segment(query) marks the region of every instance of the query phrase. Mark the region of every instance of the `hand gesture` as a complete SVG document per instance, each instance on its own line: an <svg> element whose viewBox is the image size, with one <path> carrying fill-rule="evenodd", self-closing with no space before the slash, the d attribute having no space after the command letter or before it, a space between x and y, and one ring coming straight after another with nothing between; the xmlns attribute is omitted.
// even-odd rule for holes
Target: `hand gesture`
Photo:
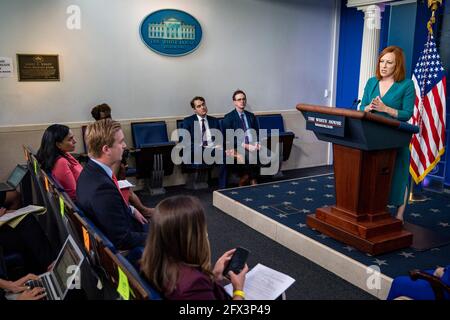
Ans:
<svg viewBox="0 0 450 320"><path fill-rule="evenodd" d="M231 157L237 158L236 159L238 164L239 163L245 163L245 161L244 157L235 150L233 149L226 149L225 152L226 156Z"/></svg>
<svg viewBox="0 0 450 320"><path fill-rule="evenodd" d="M141 223L144 224L148 223L148 220L146 219L145 218L142 214L143 213L140 213L138 209L134 208L133 214L135 219Z"/></svg>
<svg viewBox="0 0 450 320"><path fill-rule="evenodd" d="M372 112L370 111L374 110L372 104L373 103L370 104L366 106L365 105L364 111L367 112Z"/></svg>
<svg viewBox="0 0 450 320"><path fill-rule="evenodd" d="M44 288L36 287L34 289L28 290L23 291L20 295L17 296L17 300L39 300L45 297L46 295L45 290Z"/></svg>
<svg viewBox="0 0 450 320"><path fill-rule="evenodd" d="M135 208L133 213L136 220L142 224L147 224L148 222L148 220Z"/></svg>
<svg viewBox="0 0 450 320"><path fill-rule="evenodd" d="M253 152L257 150L260 150L261 149L261 145L258 143L254 144L256 145L247 144L243 146L248 150L248 151Z"/></svg>
<svg viewBox="0 0 450 320"><path fill-rule="evenodd" d="M245 277L249 270L248 266L246 263L244 267L239 274L235 274L233 271L229 271L228 275L229 275L231 283L232 283L234 291L235 290L242 290L244 289Z"/></svg>
<svg viewBox="0 0 450 320"><path fill-rule="evenodd" d="M25 276L14 282L10 281L9 280L5 289L13 293L20 293L30 288L24 284L31 280L37 280L40 278L39 277L33 274L29 274Z"/></svg>
<svg viewBox="0 0 450 320"><path fill-rule="evenodd" d="M236 249L234 248L224 253L217 261L213 269L213 273L214 275L216 280L221 281L223 278L223 272L226 266L232 257Z"/></svg>
<svg viewBox="0 0 450 320"><path fill-rule="evenodd" d="M387 113L387 106L384 104L379 96L377 96L377 97L373 99L371 103L372 109L373 110L380 112L384 112Z"/></svg>
<svg viewBox="0 0 450 320"><path fill-rule="evenodd" d="M154 212L155 212L155 208L152 208L146 207L142 213L143 214L145 218L150 219L151 219Z"/></svg>
<svg viewBox="0 0 450 320"><path fill-rule="evenodd" d="M433 274L433 275L439 278L443 278L441 277L443 276L445 272L445 268L441 267L437 267Z"/></svg>

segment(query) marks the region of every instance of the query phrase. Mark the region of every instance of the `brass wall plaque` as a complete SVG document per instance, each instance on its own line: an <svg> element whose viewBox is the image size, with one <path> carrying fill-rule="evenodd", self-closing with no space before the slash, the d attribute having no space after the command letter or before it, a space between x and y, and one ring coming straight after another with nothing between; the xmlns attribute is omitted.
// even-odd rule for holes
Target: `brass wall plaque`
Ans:
<svg viewBox="0 0 450 320"><path fill-rule="evenodd" d="M59 64L58 55L32 54L17 54L18 81L60 81Z"/></svg>

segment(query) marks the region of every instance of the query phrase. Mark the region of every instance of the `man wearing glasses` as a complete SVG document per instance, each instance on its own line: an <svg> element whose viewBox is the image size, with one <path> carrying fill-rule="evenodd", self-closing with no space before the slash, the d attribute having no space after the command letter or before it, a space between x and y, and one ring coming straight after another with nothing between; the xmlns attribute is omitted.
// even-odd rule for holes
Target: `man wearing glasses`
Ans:
<svg viewBox="0 0 450 320"><path fill-rule="evenodd" d="M260 148L258 141L258 136L259 126L254 114L245 110L247 100L246 95L242 90L236 90L232 96L235 109L224 116L223 124L223 130L226 141L226 154L237 159L237 164L232 166L232 169L236 171L239 175L239 186L243 186L249 184L253 185L257 184L257 180L259 173L259 167L257 159L257 152ZM227 135L227 132L230 128L235 133L234 136L230 136L230 130ZM224 184L223 179L221 176L221 184ZM239 128L243 131L236 132Z"/></svg>

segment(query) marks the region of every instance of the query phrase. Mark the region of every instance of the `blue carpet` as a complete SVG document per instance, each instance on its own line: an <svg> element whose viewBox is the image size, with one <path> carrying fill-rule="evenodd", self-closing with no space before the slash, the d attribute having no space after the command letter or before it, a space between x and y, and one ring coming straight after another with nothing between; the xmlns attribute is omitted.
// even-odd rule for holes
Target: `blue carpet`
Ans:
<svg viewBox="0 0 450 320"><path fill-rule="evenodd" d="M412 269L431 269L437 266L445 266L450 264L450 244L425 251L418 251L411 248L407 248L382 255L372 256L333 239L317 231L311 229L306 226L306 214L315 213L316 208L335 204L334 179L333 175L328 174L254 186L220 190L218 192L241 203L278 222L331 248L367 266L378 265L382 273L393 278L399 275L403 275ZM405 214L405 220L412 223L434 231L440 234L450 236L450 216L447 212L450 208L450 197L444 194L438 194L426 191L427 201L408 205ZM388 206L389 210L394 211L394 206Z"/></svg>

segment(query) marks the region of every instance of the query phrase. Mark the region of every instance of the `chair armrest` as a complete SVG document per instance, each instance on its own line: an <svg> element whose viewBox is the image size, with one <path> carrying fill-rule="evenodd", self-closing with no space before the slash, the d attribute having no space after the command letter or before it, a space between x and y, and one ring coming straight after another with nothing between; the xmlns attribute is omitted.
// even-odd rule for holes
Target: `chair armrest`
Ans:
<svg viewBox="0 0 450 320"><path fill-rule="evenodd" d="M411 279L415 281L419 279L427 281L430 285L435 295L437 301L438 300L443 300L444 298L444 292L446 292L450 295L450 286L446 285L441 279L437 277L424 272L419 270L411 270L409 273Z"/></svg>

